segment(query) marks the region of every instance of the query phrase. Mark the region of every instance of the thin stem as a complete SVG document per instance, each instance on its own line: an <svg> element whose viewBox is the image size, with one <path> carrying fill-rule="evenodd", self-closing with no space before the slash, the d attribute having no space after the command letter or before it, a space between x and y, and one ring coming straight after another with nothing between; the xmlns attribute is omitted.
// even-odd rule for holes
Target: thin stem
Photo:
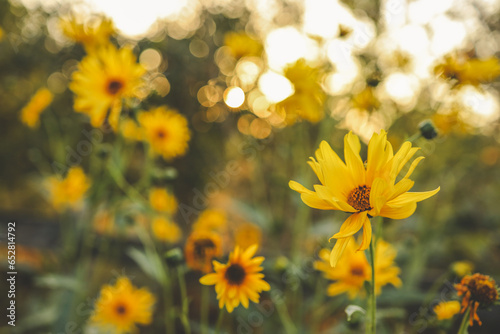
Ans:
<svg viewBox="0 0 500 334"><path fill-rule="evenodd" d="M200 305L201 307L200 311L201 319L201 332L202 334L206 334L208 331L208 322L209 300L209 287L207 286L202 286L201 297L201 301Z"/></svg>
<svg viewBox="0 0 500 334"><path fill-rule="evenodd" d="M467 328L468 330L469 324L469 320L470 308L469 306L466 310L462 320L461 325L457 334L464 334L468 333Z"/></svg>
<svg viewBox="0 0 500 334"><path fill-rule="evenodd" d="M184 329L185 334L190 334L191 332L189 321L189 301L187 295L185 279L184 270L182 267L178 267L177 270L178 277L181 296L182 302L182 308L181 321L183 325Z"/></svg>
<svg viewBox="0 0 500 334"><path fill-rule="evenodd" d="M224 309L220 309L219 315L217 321L215 329L215 333L218 334L220 333L220 329L223 321L225 311Z"/></svg>
<svg viewBox="0 0 500 334"><path fill-rule="evenodd" d="M165 318L164 316L166 334L171 334L175 333L175 318L171 315L173 314L172 309L173 309L172 298L172 288L170 279L164 279L162 286L163 293L163 297L165 304ZM170 277L167 267L167 276Z"/></svg>
<svg viewBox="0 0 500 334"><path fill-rule="evenodd" d="M371 278L370 291L369 300L370 310L369 314L370 318L369 319L369 323L367 327L367 333L372 334L376 333L376 306L375 281L375 254L374 239L370 243L369 251L370 255L371 269Z"/></svg>

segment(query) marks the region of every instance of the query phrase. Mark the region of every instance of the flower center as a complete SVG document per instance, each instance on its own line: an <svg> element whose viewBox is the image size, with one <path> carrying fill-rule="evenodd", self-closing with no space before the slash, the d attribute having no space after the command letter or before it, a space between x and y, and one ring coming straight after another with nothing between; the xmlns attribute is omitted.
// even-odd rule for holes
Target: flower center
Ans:
<svg viewBox="0 0 500 334"><path fill-rule="evenodd" d="M234 285L240 285L246 277L246 273L244 269L241 265L237 264L231 264L227 269L224 277L228 280L229 284Z"/></svg>
<svg viewBox="0 0 500 334"><path fill-rule="evenodd" d="M471 299L477 301L482 305L488 306L494 303L498 298L498 293L495 286L493 282L488 279L490 278L483 275L480 275L471 280L468 284L469 291L471 292Z"/></svg>
<svg viewBox="0 0 500 334"><path fill-rule="evenodd" d="M122 316L126 314L127 308L122 304L118 304L115 309L115 311L116 311L118 315Z"/></svg>
<svg viewBox="0 0 500 334"><path fill-rule="evenodd" d="M195 242L194 247L194 251L195 257L201 259L205 259L205 257L207 249L211 249L215 248L215 245L213 241L209 239L200 239Z"/></svg>
<svg viewBox="0 0 500 334"><path fill-rule="evenodd" d="M371 188L365 185L359 186L351 191L347 199L347 203L360 212L364 211L368 211L372 209L370 205L370 192Z"/></svg>
<svg viewBox="0 0 500 334"><path fill-rule="evenodd" d="M116 95L123 87L124 86L123 82L115 79L116 80L110 80L108 84L107 89L108 93L112 95Z"/></svg>
<svg viewBox="0 0 500 334"><path fill-rule="evenodd" d="M156 133L157 138L162 139L166 138L168 134L167 133L164 129L160 128L162 129L158 129Z"/></svg>
<svg viewBox="0 0 500 334"><path fill-rule="evenodd" d="M362 267L356 266L351 268L351 274L354 276L360 276L360 277L364 276L364 268Z"/></svg>

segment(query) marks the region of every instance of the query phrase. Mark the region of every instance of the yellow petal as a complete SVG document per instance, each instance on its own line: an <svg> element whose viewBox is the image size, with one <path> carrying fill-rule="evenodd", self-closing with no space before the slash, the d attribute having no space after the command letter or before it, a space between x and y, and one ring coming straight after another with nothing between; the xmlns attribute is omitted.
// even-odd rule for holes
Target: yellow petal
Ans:
<svg viewBox="0 0 500 334"><path fill-rule="evenodd" d="M199 282L204 285L213 285L217 283L219 281L218 276L217 274L213 273L209 274L208 274L200 278Z"/></svg>
<svg viewBox="0 0 500 334"><path fill-rule="evenodd" d="M331 188L325 186L315 185L314 184L314 188L318 197L323 200L329 203L332 208L336 210L344 211L349 212L355 212L356 210L346 202L339 199L335 197L333 192L332 192Z"/></svg>
<svg viewBox="0 0 500 334"><path fill-rule="evenodd" d="M371 223L369 219L366 219L363 226L363 233L362 242L359 248L356 250L361 251L362 251L366 250L369 246L372 238L372 228Z"/></svg>
<svg viewBox="0 0 500 334"><path fill-rule="evenodd" d="M370 221L367 217L367 212L365 211L359 213L355 213L349 216L345 222L342 225L339 232L335 234L332 238L344 238L349 237L353 235L359 231L363 226L367 220Z"/></svg>
<svg viewBox="0 0 500 334"><path fill-rule="evenodd" d="M415 159L410 166L409 170L408 171L404 177L404 179L407 179L413 172L416 167L420 161L424 159L425 157L422 156Z"/></svg>
<svg viewBox="0 0 500 334"><path fill-rule="evenodd" d="M351 173L353 182L358 185L365 184L365 170L363 162L359 154L360 149L360 145L359 138L350 131L344 138L344 157L348 168Z"/></svg>
<svg viewBox="0 0 500 334"><path fill-rule="evenodd" d="M310 193L314 192L306 188L302 185L295 181L291 180L290 182L289 180L289 186L291 189L296 191L300 193Z"/></svg>
<svg viewBox="0 0 500 334"><path fill-rule="evenodd" d="M416 208L416 202L412 202L408 204L403 206L396 207L392 207L388 205L383 206L379 214L380 216L389 218L394 219L404 219L410 216L415 212Z"/></svg>
<svg viewBox="0 0 500 334"><path fill-rule="evenodd" d="M346 237L348 238L344 238L338 239L330 254L330 266L335 267L337 263L349 242L354 237Z"/></svg>
<svg viewBox="0 0 500 334"><path fill-rule="evenodd" d="M395 198L388 202L386 203L389 205L393 207L402 206L412 202L419 202L424 200L436 194L440 189L440 187L439 187L435 189L435 190L423 192L407 192Z"/></svg>
<svg viewBox="0 0 500 334"><path fill-rule="evenodd" d="M324 210L339 210L338 208L333 206L328 202L318 197L319 196L315 193L313 192L309 194L304 192L301 196L302 201L307 205L312 208L314 208Z"/></svg>
<svg viewBox="0 0 500 334"><path fill-rule="evenodd" d="M388 187L387 183L384 179L376 177L371 186L370 195L370 205L373 209L369 212L373 216L377 216L380 210L385 203L387 199L383 195Z"/></svg>

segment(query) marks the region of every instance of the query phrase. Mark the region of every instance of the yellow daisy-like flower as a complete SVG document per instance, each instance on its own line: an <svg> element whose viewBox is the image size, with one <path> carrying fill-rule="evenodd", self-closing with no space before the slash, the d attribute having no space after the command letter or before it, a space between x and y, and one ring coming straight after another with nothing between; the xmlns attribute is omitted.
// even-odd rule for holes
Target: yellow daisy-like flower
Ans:
<svg viewBox="0 0 500 334"><path fill-rule="evenodd" d="M254 56L258 57L262 54L263 48L262 44L255 38L252 37L244 32L236 32L232 31L225 34L224 39L224 45L227 46L230 52L234 58L239 59L246 56Z"/></svg>
<svg viewBox="0 0 500 334"><path fill-rule="evenodd" d="M187 266L192 269L201 271L208 274L212 269L211 262L214 258L222 256L223 252L221 239L219 235L210 231L202 230L194 230L187 239L184 252Z"/></svg>
<svg viewBox="0 0 500 334"><path fill-rule="evenodd" d="M21 111L20 117L22 122L30 128L34 128L38 127L39 123L40 114L49 106L53 99L53 94L46 88L40 88L34 95L28 103Z"/></svg>
<svg viewBox="0 0 500 334"><path fill-rule="evenodd" d="M223 231L227 225L227 218L225 212L217 209L207 209L202 212L194 223L191 229L198 231L207 230L205 231L219 232Z"/></svg>
<svg viewBox="0 0 500 334"><path fill-rule="evenodd" d="M99 47L109 43L109 37L115 34L115 29L112 20L105 18L97 18L84 22L75 16L74 15L60 19L60 26L64 35L73 41L82 44L88 52L94 51Z"/></svg>
<svg viewBox="0 0 500 334"><path fill-rule="evenodd" d="M460 303L457 301L447 301L445 302L441 302L433 308L434 312L435 313L438 320L445 320L450 319L455 315L459 313L461 308Z"/></svg>
<svg viewBox="0 0 500 334"><path fill-rule="evenodd" d="M152 321L152 309L155 302L155 297L151 294L147 288L136 289L126 277L119 278L114 286L106 285L101 289L99 298L96 302L94 312L91 318L91 321L102 327L112 329L116 333L123 333L137 331L136 325L149 325Z"/></svg>
<svg viewBox="0 0 500 334"><path fill-rule="evenodd" d="M155 187L150 190L149 195L149 200L151 207L157 211L161 212L165 212L171 215L177 211L178 204L177 200L174 195L170 194L167 190L163 188L159 188Z"/></svg>
<svg viewBox="0 0 500 334"><path fill-rule="evenodd" d="M260 273L263 268L259 265L264 261L264 257L253 257L257 249L257 245L254 245L243 251L237 246L231 253L227 264L222 264L216 261L213 262L215 273L208 274L200 278L200 283L204 285L215 285L215 288L219 302L219 309L225 307L230 314L240 303L246 308L248 308L249 300L259 304L260 292L270 290L270 285L263 280L264 274Z"/></svg>
<svg viewBox="0 0 500 334"><path fill-rule="evenodd" d="M335 296L346 292L351 300L360 295L364 295L365 291L364 286L364 282L371 282L371 267L364 252L357 252L358 244L353 240L347 244L343 259L340 260L341 265L332 268L329 263L330 253L327 249L322 249L319 254L320 260L315 262L315 268L323 272L326 279L337 281L329 285L327 292L329 296ZM402 283L399 277L400 272L400 268L395 265L394 260L396 256L396 250L388 243L382 240L378 240L375 250L375 273L376 277L375 284L375 292L377 295L381 293L381 288L387 284L391 284L396 287L400 287Z"/></svg>
<svg viewBox="0 0 500 334"><path fill-rule="evenodd" d="M136 122L132 119L127 118L129 119L124 119L120 124L120 132L125 139L127 140L134 141L139 141L143 140L143 135L140 128Z"/></svg>
<svg viewBox="0 0 500 334"><path fill-rule="evenodd" d="M499 290L494 279L489 276L476 273L474 274L463 277L460 283L454 285L458 295L462 297L462 301L461 304L462 308L460 312L463 313L469 308L470 310L469 317L469 323L472 327L475 319L481 327L482 323L477 313L478 307L486 308L491 306L499 300Z"/></svg>
<svg viewBox="0 0 500 334"><path fill-rule="evenodd" d="M155 154L163 156L164 159L168 160L185 154L188 148L188 144L191 135L188 126L187 120L184 116L173 110L171 110L164 106L160 106L147 112L141 112L138 116L138 120L144 134L142 138L150 144L150 151Z"/></svg>
<svg viewBox="0 0 500 334"><path fill-rule="evenodd" d="M363 236L361 244L358 250L367 250L372 238L372 229L369 217L380 216L395 219L403 219L412 215L416 208L416 203L426 199L437 193L440 188L425 192L409 192L415 182L409 178L418 163L425 157L419 157L413 161L405 175L396 183L396 178L406 164L413 156L419 148L412 148L411 142L405 142L395 155L391 145L387 140L387 133L382 129L380 134L374 133L368 145L368 158L365 166L359 154L361 146L358 137L350 132L344 137L344 155L346 163L341 160L326 141L322 142L316 153L317 160L313 158L308 163L319 178L321 185L314 185L314 192L294 181L289 182L290 188L300 193L302 201L307 205L313 208L325 210L336 210L352 213L342 225L339 232L333 235L333 239L338 239L331 253L330 260L331 266L335 266L353 235L363 228Z"/></svg>
<svg viewBox="0 0 500 334"><path fill-rule="evenodd" d="M434 67L434 73L445 79L457 81L456 87L467 84L477 86L482 83L491 82L500 76L500 63L499 59L492 57L485 59L476 59L478 58L468 59L467 57L453 56L449 55L444 58L444 61Z"/></svg>
<svg viewBox="0 0 500 334"><path fill-rule="evenodd" d="M65 178L62 180L56 177L50 177L48 180L48 185L50 193L50 200L54 207L59 211L69 207L75 209L80 205L84 195L90 187L91 183L89 179L85 174L82 168L78 167L71 167L69 170Z"/></svg>
<svg viewBox="0 0 500 334"><path fill-rule="evenodd" d="M182 235L182 232L178 225L164 217L154 217L152 224L152 230L155 237L159 240L167 242L172 243L179 241Z"/></svg>
<svg viewBox="0 0 500 334"><path fill-rule="evenodd" d="M300 59L295 63L285 69L284 74L287 79L291 82L294 87L294 93L290 96L276 105L277 112L283 115L287 124L293 124L299 119L303 119L313 123L319 122L324 116L323 106L326 96L321 87L320 82L322 73L319 70L308 65L304 59Z"/></svg>
<svg viewBox="0 0 500 334"><path fill-rule="evenodd" d="M101 127L106 119L115 131L118 129L118 123L124 99L128 99L137 97L138 88L142 85L142 76L146 71L140 64L136 63L136 58L131 49L127 48L117 49L112 45L108 44L87 55L80 63L77 70L72 74L72 81L69 86L75 95L74 104L75 111L88 115L92 126Z"/></svg>
<svg viewBox="0 0 500 334"><path fill-rule="evenodd" d="M249 247L254 244L260 245L262 241L262 232L260 228L256 225L251 223L243 223L237 227L234 239L235 239L235 244L241 248L241 249L245 249Z"/></svg>

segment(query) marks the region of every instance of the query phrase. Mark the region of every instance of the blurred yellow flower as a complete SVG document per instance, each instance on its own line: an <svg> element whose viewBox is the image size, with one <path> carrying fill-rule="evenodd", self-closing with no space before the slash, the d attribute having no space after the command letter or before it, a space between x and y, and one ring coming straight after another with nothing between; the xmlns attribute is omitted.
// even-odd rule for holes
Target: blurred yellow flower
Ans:
<svg viewBox="0 0 500 334"><path fill-rule="evenodd" d="M374 87L368 85L366 88L359 93L353 96L351 103L353 107L361 110L365 110L371 112L379 108L380 106L380 102L377 98L374 93Z"/></svg>
<svg viewBox="0 0 500 334"><path fill-rule="evenodd" d="M137 123L134 120L130 119L123 119L125 120L121 121L120 126L121 133L124 138L128 140L135 141L139 141L143 140L143 138L141 130Z"/></svg>
<svg viewBox="0 0 500 334"><path fill-rule="evenodd" d="M294 93L290 96L276 105L276 111L284 117L287 124L294 124L298 119L303 119L313 123L319 122L324 116L323 107L326 97L320 84L322 75L319 70L308 65L304 59L300 59L295 63L285 69L284 74L287 79L291 82L294 88Z"/></svg>
<svg viewBox="0 0 500 334"><path fill-rule="evenodd" d="M203 230L215 232L220 232L224 230L227 225L227 218L225 212L217 209L207 209L202 212L194 223L192 227L193 230L199 231Z"/></svg>
<svg viewBox="0 0 500 334"><path fill-rule="evenodd" d="M474 268L474 264L472 262L468 261L456 261L451 264L451 268L454 273L458 276L461 277L471 274Z"/></svg>
<svg viewBox="0 0 500 334"><path fill-rule="evenodd" d="M221 240L220 236L212 232L204 230L194 230L187 239L184 252L187 265L192 269L201 271L207 273L212 270L211 261L215 258L223 255L221 244Z"/></svg>
<svg viewBox="0 0 500 334"><path fill-rule="evenodd" d="M462 308L460 312L464 313L468 307L470 310L469 317L470 315L469 322L470 326L472 326L475 319L481 327L482 323L477 314L477 310L479 307L486 308L492 306L499 298L499 292L495 280L489 276L476 273L474 274L463 277L460 283L454 285L458 295L462 297L462 301L461 304Z"/></svg>
<svg viewBox="0 0 500 334"><path fill-rule="evenodd" d="M152 309L155 302L155 297L151 294L147 288L136 289L127 277L120 277L114 286L110 285L106 285L102 287L99 298L96 302L94 312L90 320L101 327L114 331L116 333L125 333L137 331L136 324L147 325L152 322Z"/></svg>
<svg viewBox="0 0 500 334"><path fill-rule="evenodd" d="M447 55L442 62L434 67L434 73L445 79L456 80L456 87L467 84L477 86L482 83L490 82L496 79L500 74L500 64L499 59L492 57L485 59L470 58L463 56L455 56Z"/></svg>
<svg viewBox="0 0 500 334"><path fill-rule="evenodd" d="M439 130L439 133L446 135L452 133L465 134L471 131L471 126L464 121L461 116L461 111L465 108L457 104L454 104L448 108L440 110L432 116L432 120L435 125Z"/></svg>
<svg viewBox="0 0 500 334"><path fill-rule="evenodd" d="M345 250L344 256L340 261L340 265L336 267L330 267L330 252L326 249L322 249L319 254L320 260L314 263L315 268L323 272L324 277L335 282L328 286L327 295L332 296L347 293L350 299L365 295L364 282L371 282L371 267L367 260L365 253L356 251L358 244L353 240L348 243ZM375 250L375 272L376 276L375 285L375 291L377 295L381 293L381 288L387 284L391 284L396 287L400 287L402 283L398 276L400 273L400 268L395 265L394 260L396 256L396 250L388 243L382 240L378 240Z"/></svg>
<svg viewBox="0 0 500 334"><path fill-rule="evenodd" d="M0 41L2 41L5 35L5 34L4 30L0 27Z"/></svg>
<svg viewBox="0 0 500 334"><path fill-rule="evenodd" d="M106 119L116 132L118 128L118 123L124 99L132 98L137 96L137 92L142 83L142 76L146 71L141 65L136 63L136 58L129 48L116 49L113 45L108 44L87 55L80 63L77 70L72 74L72 81L69 86L75 95L74 104L75 111L88 115L92 126L101 127Z"/></svg>
<svg viewBox="0 0 500 334"><path fill-rule="evenodd" d="M164 106L160 106L147 112L143 111L138 116L138 120L143 132L143 140L147 141L150 145L150 151L155 154L160 155L166 160L181 156L185 154L188 148L188 144L191 135L188 126L187 120L184 116L173 110L171 110Z"/></svg>
<svg viewBox="0 0 500 334"><path fill-rule="evenodd" d="M433 308L434 312L435 313L438 320L442 320L451 319L452 317L460 312L460 303L457 301L448 301L444 302L441 302Z"/></svg>
<svg viewBox="0 0 500 334"><path fill-rule="evenodd" d="M241 249L245 249L255 244L259 246L262 240L262 232L260 228L256 225L251 223L243 223L238 226L236 230L235 237L235 244L241 248Z"/></svg>
<svg viewBox="0 0 500 334"><path fill-rule="evenodd" d="M65 178L61 180L59 177L50 177L48 180L48 185L50 193L50 200L53 206L59 211L60 211L66 208L71 208L75 209L78 208L82 201L84 195L90 187L91 183L81 167L71 167L69 170Z"/></svg>
<svg viewBox="0 0 500 334"><path fill-rule="evenodd" d="M182 235L182 232L178 225L164 217L158 216L153 219L152 224L152 230L154 235L156 239L166 242L173 243L179 241Z"/></svg>
<svg viewBox="0 0 500 334"><path fill-rule="evenodd" d="M107 210L99 210L94 217L92 224L95 231L100 234L113 234L115 225L114 221L114 217L112 213Z"/></svg>
<svg viewBox="0 0 500 334"><path fill-rule="evenodd" d="M232 31L225 34L224 39L224 45L227 46L231 54L234 58L239 59L246 56L254 56L258 57L262 54L263 48L262 44L255 38L249 35L244 32L236 32Z"/></svg>
<svg viewBox="0 0 500 334"><path fill-rule="evenodd" d="M165 212L171 215L177 211L178 204L177 200L174 195L170 194L166 189L162 188L155 187L150 190L149 195L149 200L151 207L157 211L161 212Z"/></svg>
<svg viewBox="0 0 500 334"><path fill-rule="evenodd" d="M270 290L270 285L263 280L264 276L261 272L264 269L259 265L264 261L264 257L253 257L257 249L257 245L253 245L245 250L241 250L237 245L231 253L227 264L222 264L216 261L213 262L215 272L206 275L200 278L200 283L204 285L215 285L215 288L219 302L219 309L225 307L230 314L240 303L246 308L248 308L249 300L259 304L260 292Z"/></svg>
<svg viewBox="0 0 500 334"><path fill-rule="evenodd" d="M49 106L53 99L53 94L46 88L40 88L34 95L28 103L21 111L20 117L22 122L30 128L34 128L38 127L39 123L40 114Z"/></svg>
<svg viewBox="0 0 500 334"><path fill-rule="evenodd" d="M320 146L316 153L317 162L312 156L308 163L320 180L321 185L314 185L314 192L294 181L289 182L290 188L300 193L302 201L307 205L313 208L325 210L337 210L351 213L338 232L331 238L338 239L330 255L330 264L334 267L341 256L349 241L358 230L363 229L363 236L361 245L358 250L367 250L372 238L372 229L369 217L381 216L396 219L403 219L412 215L416 209L417 203L430 197L437 193L440 188L425 192L408 192L415 183L409 178L417 165L424 157L419 157L412 162L405 176L396 183L396 178L406 164L413 156L419 148L412 148L411 142L405 142L395 155L391 145L387 140L387 133L382 129L380 134L374 133L368 145L368 158L365 164L359 154L361 147L359 138L350 132L344 137L344 154L345 164L337 155L326 141L321 142Z"/></svg>
<svg viewBox="0 0 500 334"><path fill-rule="evenodd" d="M96 18L92 20L84 22L74 15L60 19L60 26L65 36L75 42L83 45L88 52L94 52L98 47L108 44L110 36L115 35L115 29L112 20L105 18Z"/></svg>

